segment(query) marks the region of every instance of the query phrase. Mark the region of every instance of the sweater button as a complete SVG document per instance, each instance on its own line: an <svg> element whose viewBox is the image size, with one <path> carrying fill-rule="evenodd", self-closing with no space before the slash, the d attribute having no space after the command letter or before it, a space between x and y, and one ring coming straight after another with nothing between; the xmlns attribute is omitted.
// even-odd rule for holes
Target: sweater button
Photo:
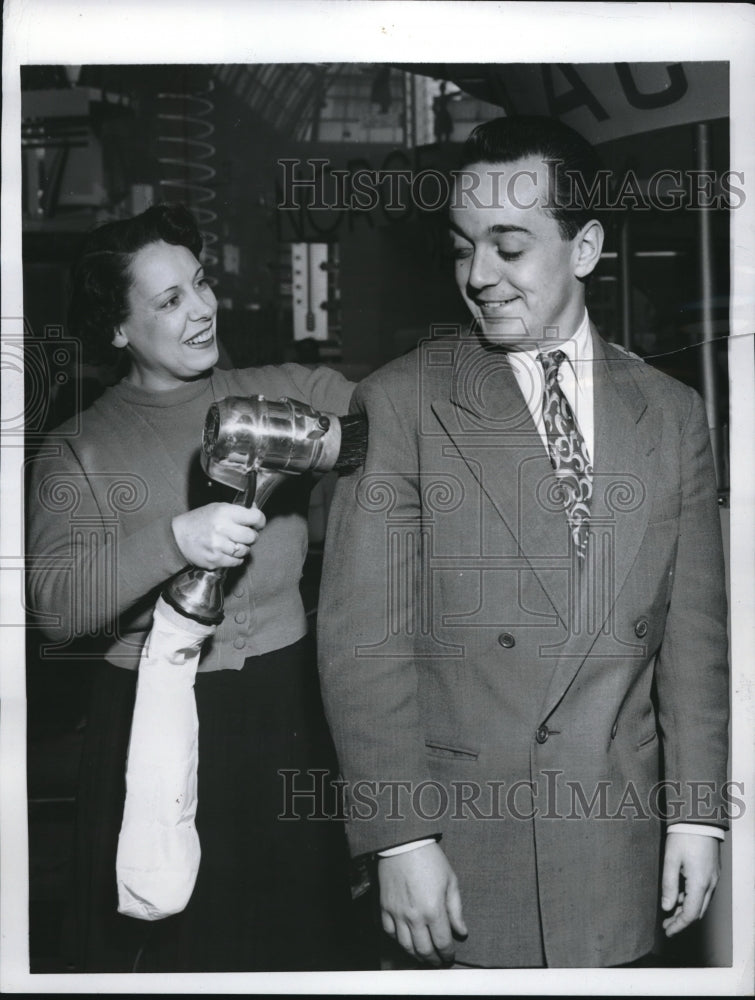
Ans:
<svg viewBox="0 0 755 1000"><path fill-rule="evenodd" d="M536 740L538 744L542 744L546 743L549 737L550 733L547 725L541 725L536 732Z"/></svg>
<svg viewBox="0 0 755 1000"><path fill-rule="evenodd" d="M244 649L245 645L245 639L242 637L238 637L234 639L233 646L238 650Z"/></svg>
<svg viewBox="0 0 755 1000"><path fill-rule="evenodd" d="M240 598L244 597L245 593L244 589L242 588L238 588L233 591L233 595L238 598Z"/></svg>
<svg viewBox="0 0 755 1000"><path fill-rule="evenodd" d="M515 646L515 637L511 633L507 632L502 632L498 637L498 641L501 646L505 648L511 648Z"/></svg>
<svg viewBox="0 0 755 1000"><path fill-rule="evenodd" d="M235 614L234 619L236 623L241 624L245 623L247 619L247 614L243 612L239 612Z"/></svg>

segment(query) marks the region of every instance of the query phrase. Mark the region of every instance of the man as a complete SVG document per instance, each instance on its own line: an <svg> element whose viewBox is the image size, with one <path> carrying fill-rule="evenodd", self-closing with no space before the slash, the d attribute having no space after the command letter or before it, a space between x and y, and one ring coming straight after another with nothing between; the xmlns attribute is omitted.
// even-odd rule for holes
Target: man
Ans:
<svg viewBox="0 0 755 1000"><path fill-rule="evenodd" d="M724 577L715 485L704 408L696 393L600 338L585 312L585 283L600 259L604 231L589 199L599 165L590 146L564 124L540 118L502 118L479 127L466 142L449 212L457 284L475 320L469 336L436 337L367 378L354 398L370 420L370 447L364 470L340 482L330 517L320 610L321 674L324 698L345 781L349 835L354 856L376 856L383 927L412 955L427 962L490 967L611 966L635 962L651 951L661 903L666 934L675 934L703 914L717 882L719 843L727 819L722 794L726 776L728 704Z"/></svg>

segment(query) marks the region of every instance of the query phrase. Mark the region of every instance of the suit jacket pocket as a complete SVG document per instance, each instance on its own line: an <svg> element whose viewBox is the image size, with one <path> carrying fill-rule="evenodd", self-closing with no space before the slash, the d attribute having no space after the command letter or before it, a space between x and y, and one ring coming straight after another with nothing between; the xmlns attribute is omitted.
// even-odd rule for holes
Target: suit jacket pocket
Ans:
<svg viewBox="0 0 755 1000"><path fill-rule="evenodd" d="M440 740L429 739L425 741L426 752L432 757L438 757L446 759L476 760L479 755L479 750L471 748L452 745L445 741Z"/></svg>
<svg viewBox="0 0 755 1000"><path fill-rule="evenodd" d="M657 523L678 517L681 509L681 493L677 491L657 496L654 500L651 507L648 522L650 524Z"/></svg>
<svg viewBox="0 0 755 1000"><path fill-rule="evenodd" d="M647 748L657 743L658 737L657 731L654 731L643 738L636 744L635 749L639 751Z"/></svg>

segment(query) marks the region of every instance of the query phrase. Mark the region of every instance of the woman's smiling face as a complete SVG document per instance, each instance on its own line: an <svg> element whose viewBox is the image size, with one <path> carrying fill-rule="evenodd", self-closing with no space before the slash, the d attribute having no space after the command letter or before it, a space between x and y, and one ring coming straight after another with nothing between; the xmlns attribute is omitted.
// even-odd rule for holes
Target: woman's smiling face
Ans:
<svg viewBox="0 0 755 1000"><path fill-rule="evenodd" d="M129 380L145 388L158 391L172 388L205 372L217 362L216 324L217 300L204 275L204 270L194 255L187 247L159 241L147 245L134 254L129 270L132 282L127 295L129 316L116 330L113 340L114 346L126 349L132 359Z"/></svg>

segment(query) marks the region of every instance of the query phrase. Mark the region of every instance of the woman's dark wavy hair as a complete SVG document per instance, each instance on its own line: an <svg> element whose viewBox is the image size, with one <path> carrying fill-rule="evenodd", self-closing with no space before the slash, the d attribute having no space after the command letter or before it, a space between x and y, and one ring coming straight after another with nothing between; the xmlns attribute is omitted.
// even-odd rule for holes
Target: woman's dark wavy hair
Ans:
<svg viewBox="0 0 755 1000"><path fill-rule="evenodd" d="M552 203L546 210L558 224L562 237L567 240L573 239L583 226L592 219L604 220L600 204L592 204L593 199L583 196L591 191L600 192L601 187L594 188L595 183L601 173L605 175L600 159L594 148L577 132L559 120L545 116L523 115L493 119L478 126L470 133L462 148L460 166L462 170L476 163L494 164L510 163L523 158L533 156L560 164L552 173L556 180L555 189L549 193ZM576 176L580 183L573 182Z"/></svg>
<svg viewBox="0 0 755 1000"><path fill-rule="evenodd" d="M94 364L116 364L124 354L110 343L117 327L128 318L129 312L127 297L132 281L130 266L135 254L147 245L160 241L186 247L198 258L202 249L202 239L195 218L187 208L181 205L163 203L152 206L138 216L101 225L87 235L71 270L68 321L69 334L81 340L84 360Z"/></svg>

